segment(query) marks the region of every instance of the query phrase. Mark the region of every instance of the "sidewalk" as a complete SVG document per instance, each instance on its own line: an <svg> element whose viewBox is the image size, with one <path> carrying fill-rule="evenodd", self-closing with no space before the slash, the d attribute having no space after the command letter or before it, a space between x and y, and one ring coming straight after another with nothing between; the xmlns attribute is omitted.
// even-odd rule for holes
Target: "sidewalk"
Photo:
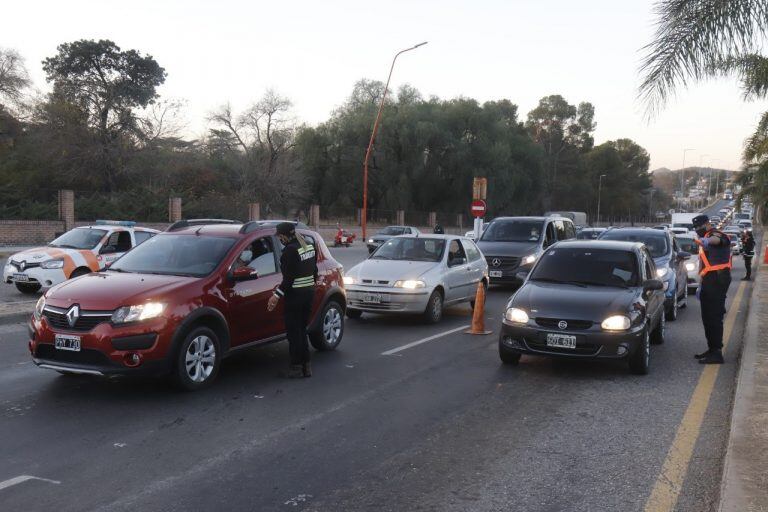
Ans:
<svg viewBox="0 0 768 512"><path fill-rule="evenodd" d="M768 265L762 264L765 248L761 247L756 253L755 267L758 267L752 292L733 408L729 441L725 458L719 512L757 512L768 511L768 334L764 326L768 325ZM761 243L766 244L765 233Z"/></svg>

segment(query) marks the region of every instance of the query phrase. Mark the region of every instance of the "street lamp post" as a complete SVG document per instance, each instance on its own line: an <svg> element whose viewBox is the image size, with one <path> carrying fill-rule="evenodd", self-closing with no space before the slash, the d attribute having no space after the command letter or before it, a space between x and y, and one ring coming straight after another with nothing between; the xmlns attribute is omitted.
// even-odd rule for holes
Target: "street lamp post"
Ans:
<svg viewBox="0 0 768 512"><path fill-rule="evenodd" d="M602 178L606 176L607 175L603 174L599 176L598 202L597 213L597 222L596 226L599 227L600 222L600 218L601 196L601 190Z"/></svg>
<svg viewBox="0 0 768 512"><path fill-rule="evenodd" d="M686 148L683 152L683 160L681 172L681 189L680 194L679 209L681 213L683 209L682 206L684 194L684 181L685 165L686 153L689 151L695 151L695 148Z"/></svg>
<svg viewBox="0 0 768 512"><path fill-rule="evenodd" d="M388 77L382 96L372 130L372 132L365 156L364 164L363 187L363 202L361 216L362 233L363 239L365 242L367 227L367 202L368 180L368 165L369 161L383 109L392 74L396 60L400 54L416 49L428 43L425 41L414 46L400 51L396 53L393 59Z"/></svg>

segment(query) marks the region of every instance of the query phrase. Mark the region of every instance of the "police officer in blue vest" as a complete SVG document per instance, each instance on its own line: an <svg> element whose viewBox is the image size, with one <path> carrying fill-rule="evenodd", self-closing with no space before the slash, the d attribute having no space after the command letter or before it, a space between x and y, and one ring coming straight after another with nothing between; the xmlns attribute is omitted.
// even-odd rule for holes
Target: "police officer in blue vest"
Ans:
<svg viewBox="0 0 768 512"><path fill-rule="evenodd" d="M695 355L701 364L722 364L724 361L722 353L723 343L723 321L726 311L725 307L727 291L731 283L731 246L729 236L713 228L707 215L700 215L691 220L699 237L695 242L700 246L699 251L701 283L697 292L701 305L701 313L708 346L708 351Z"/></svg>

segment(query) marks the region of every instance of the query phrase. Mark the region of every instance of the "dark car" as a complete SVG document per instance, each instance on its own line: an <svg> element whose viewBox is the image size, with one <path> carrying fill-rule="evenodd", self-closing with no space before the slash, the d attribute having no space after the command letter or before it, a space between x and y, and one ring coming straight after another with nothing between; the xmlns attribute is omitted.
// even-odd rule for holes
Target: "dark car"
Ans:
<svg viewBox="0 0 768 512"><path fill-rule="evenodd" d="M283 318L283 300L273 312L267 312L267 302L282 279L279 264L282 246L275 234L275 227L255 222L244 224L214 224L198 221L180 221L126 254L105 271L88 274L53 287L39 301L29 322L31 340L28 347L37 366L62 372L98 375L127 374L171 374L184 389L197 389L209 384L216 378L222 358L239 349L285 339L286 328ZM343 335L346 300L341 265L335 261L319 235L315 232L299 229L304 238L316 247L319 275L308 329L310 342L317 350L332 350L340 343Z"/></svg>
<svg viewBox="0 0 768 512"><path fill-rule="evenodd" d="M412 226L387 226L379 231L370 238L365 241L368 248L369 254L372 254L376 249L395 236L408 235L417 235L421 232L416 228Z"/></svg>
<svg viewBox="0 0 768 512"><path fill-rule="evenodd" d="M687 270L685 264L692 254L681 250L672 233L668 231L663 231L650 228L616 228L608 231L601 235L600 240L640 242L646 245L655 262L657 270L657 278L664 282L666 320L673 321L677 319L679 308L687 306Z"/></svg>
<svg viewBox="0 0 768 512"><path fill-rule="evenodd" d="M521 288L514 294L506 306L499 343L499 356L504 363L517 365L522 354L579 359L626 359L633 374L646 374L649 368L651 343L664 343L665 325L663 283L657 279L654 259L641 243L589 241L558 242L544 253Z"/></svg>
<svg viewBox="0 0 768 512"><path fill-rule="evenodd" d="M582 240L595 240L599 238L601 234L605 232L608 228L584 228L577 233L577 239Z"/></svg>
<svg viewBox="0 0 768 512"><path fill-rule="evenodd" d="M514 285L521 284L532 267L544 250L558 241L576 238L576 231L572 221L562 217L499 217L490 222L477 244L488 262L490 279L490 284L505 284Z"/></svg>

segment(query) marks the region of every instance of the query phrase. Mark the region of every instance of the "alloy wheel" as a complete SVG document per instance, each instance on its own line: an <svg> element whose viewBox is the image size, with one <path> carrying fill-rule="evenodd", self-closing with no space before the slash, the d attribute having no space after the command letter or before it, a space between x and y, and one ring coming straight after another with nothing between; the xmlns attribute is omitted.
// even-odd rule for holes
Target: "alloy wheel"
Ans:
<svg viewBox="0 0 768 512"><path fill-rule="evenodd" d="M196 337L190 342L185 355L185 365L188 377L192 382L199 383L203 382L209 378L214 369L216 358L216 350L215 345L212 339L204 334Z"/></svg>
<svg viewBox="0 0 768 512"><path fill-rule="evenodd" d="M333 306L327 310L323 320L323 334L326 342L330 345L335 345L338 341L342 331L342 319L341 312Z"/></svg>

